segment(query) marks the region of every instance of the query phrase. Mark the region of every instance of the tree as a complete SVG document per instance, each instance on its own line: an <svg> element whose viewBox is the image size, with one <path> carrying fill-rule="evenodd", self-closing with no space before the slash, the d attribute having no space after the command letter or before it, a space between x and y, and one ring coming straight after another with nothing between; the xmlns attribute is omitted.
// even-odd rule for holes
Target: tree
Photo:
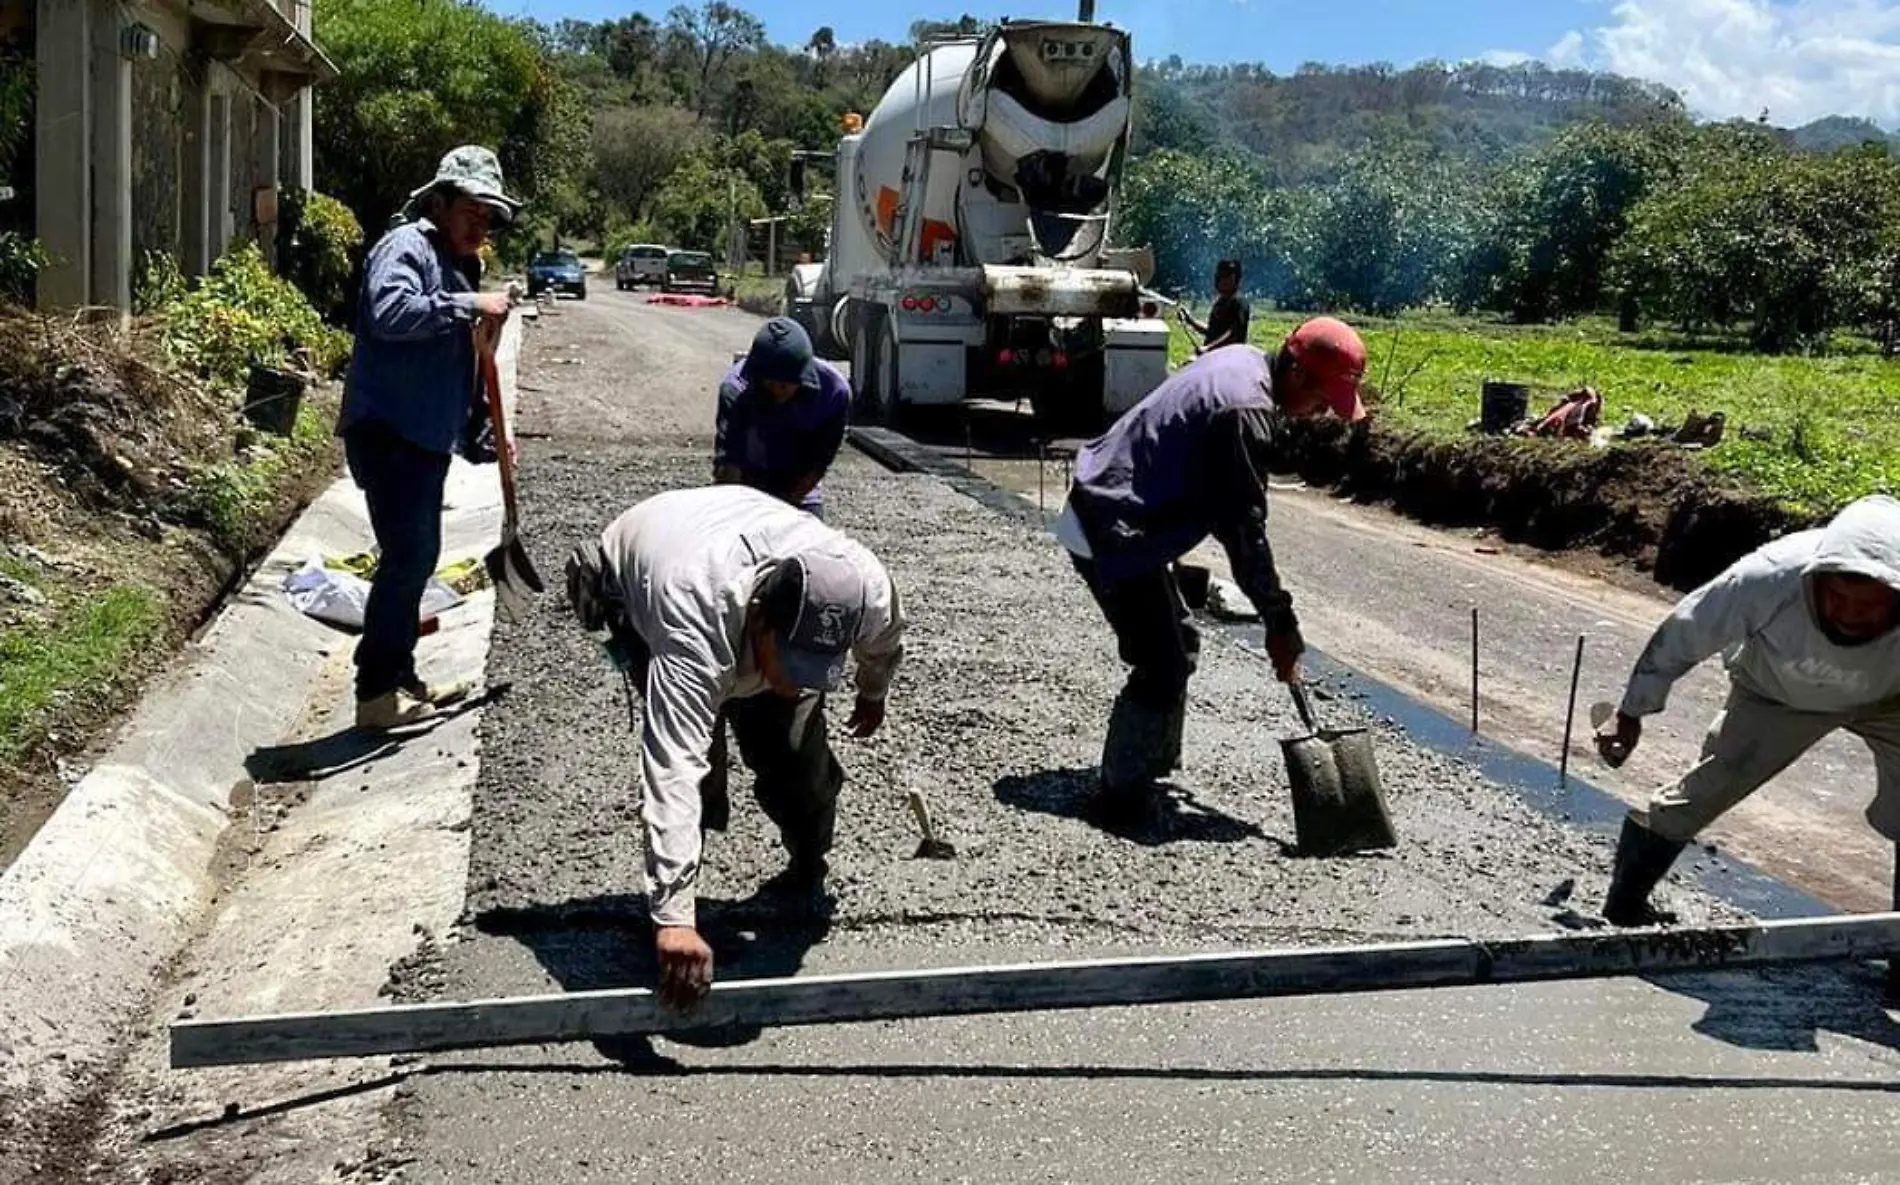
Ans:
<svg viewBox="0 0 1900 1185"><path fill-rule="evenodd" d="M381 233L410 191L431 178L442 154L460 143L480 143L498 149L509 185L525 198L540 199L561 180L561 153L570 150L575 97L562 90L530 32L479 7L452 0L316 0L314 33L340 71L316 107L315 139L319 188L346 202L372 238Z"/></svg>
<svg viewBox="0 0 1900 1185"><path fill-rule="evenodd" d="M723 252L726 248L728 227L735 216L742 222L766 216L767 208L756 187L740 170L715 163L710 153L690 155L661 185L652 204L652 221L674 241L686 248Z"/></svg>
<svg viewBox="0 0 1900 1185"><path fill-rule="evenodd" d="M689 52L696 71L696 80L692 100L694 111L703 117L713 104L715 82L735 56L757 52L765 43L763 25L756 17L722 0L708 0L697 9L681 5L673 7L667 15L667 31Z"/></svg>
<svg viewBox="0 0 1900 1185"><path fill-rule="evenodd" d="M661 183L689 156L707 149L708 134L690 112L674 107L641 106L610 109L597 115L593 128L592 159L595 168L594 183L604 202L631 221L641 217Z"/></svg>

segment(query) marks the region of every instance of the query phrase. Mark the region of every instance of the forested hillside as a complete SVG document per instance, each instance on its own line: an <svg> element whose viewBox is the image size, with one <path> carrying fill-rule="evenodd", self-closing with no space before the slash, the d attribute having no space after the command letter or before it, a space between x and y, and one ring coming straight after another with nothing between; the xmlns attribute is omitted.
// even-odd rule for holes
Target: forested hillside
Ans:
<svg viewBox="0 0 1900 1185"><path fill-rule="evenodd" d="M1900 283L1900 181L1889 136L1865 120L1827 119L1790 133L1757 122L1696 126L1676 94L1654 83L1535 64L1307 65L1286 76L1255 66L1202 67L1171 59L1144 66L1138 79L1135 141L1117 237L1157 247L1161 287L1201 287L1214 257L1242 257L1254 293L1289 307L1382 312L1439 303L1534 321L1616 310L1629 322L1660 318L1687 331L1739 332L1761 349L1811 348L1845 325L1890 336ZM831 28L816 28L799 44L771 45L758 18L722 0L599 23L512 21L460 0L317 0L317 33L344 72L319 106L319 176L371 226L381 225L440 150L462 138L500 143L511 178L535 203L514 251L558 235L609 244L649 237L720 251L732 218L788 213L793 152L829 150L844 111L867 112L912 54L911 44L841 44ZM818 250L829 209L822 195L796 211L791 238ZM912 26L911 40L944 28L980 29L971 18Z"/></svg>

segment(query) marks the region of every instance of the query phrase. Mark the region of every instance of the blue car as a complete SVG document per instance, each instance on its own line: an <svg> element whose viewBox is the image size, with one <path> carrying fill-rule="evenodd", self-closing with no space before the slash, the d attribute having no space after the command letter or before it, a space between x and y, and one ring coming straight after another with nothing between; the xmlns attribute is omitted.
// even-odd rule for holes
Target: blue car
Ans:
<svg viewBox="0 0 1900 1185"><path fill-rule="evenodd" d="M584 300L587 294L585 272L576 253L565 249L552 249L538 252L531 261L527 270L527 291L530 298L538 297L543 291L565 292Z"/></svg>

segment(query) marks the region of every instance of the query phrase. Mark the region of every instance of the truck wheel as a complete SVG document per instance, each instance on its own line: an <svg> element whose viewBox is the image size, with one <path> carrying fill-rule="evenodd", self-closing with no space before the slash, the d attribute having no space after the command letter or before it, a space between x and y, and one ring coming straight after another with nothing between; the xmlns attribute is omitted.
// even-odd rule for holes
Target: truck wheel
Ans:
<svg viewBox="0 0 1900 1185"><path fill-rule="evenodd" d="M904 412L901 397L901 355L892 320L889 316L881 317L878 353L878 389L884 405L884 423L896 424Z"/></svg>
<svg viewBox="0 0 1900 1185"><path fill-rule="evenodd" d="M854 318L851 357L851 378L855 396L855 417L858 422L873 425L887 424L889 417L888 396L879 387L885 371L881 359L885 317L882 309L867 305L861 306L859 315Z"/></svg>

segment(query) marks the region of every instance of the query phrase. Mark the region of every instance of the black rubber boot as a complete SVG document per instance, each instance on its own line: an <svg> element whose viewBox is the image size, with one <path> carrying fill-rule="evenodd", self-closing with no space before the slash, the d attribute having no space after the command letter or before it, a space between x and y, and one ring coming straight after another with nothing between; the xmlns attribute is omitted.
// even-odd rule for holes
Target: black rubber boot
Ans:
<svg viewBox="0 0 1900 1185"><path fill-rule="evenodd" d="M1156 783L1170 772L1168 756L1169 718L1123 691L1113 705L1100 768L1098 807L1106 823L1139 828L1152 823L1158 811L1160 791Z"/></svg>
<svg viewBox="0 0 1900 1185"><path fill-rule="evenodd" d="M1649 895L1666 874L1686 845L1683 841L1669 840L1651 831L1632 818L1625 817L1615 856L1611 881L1603 908L1603 918L1615 926L1626 927L1651 925L1674 920L1674 915L1654 908L1649 902Z"/></svg>

